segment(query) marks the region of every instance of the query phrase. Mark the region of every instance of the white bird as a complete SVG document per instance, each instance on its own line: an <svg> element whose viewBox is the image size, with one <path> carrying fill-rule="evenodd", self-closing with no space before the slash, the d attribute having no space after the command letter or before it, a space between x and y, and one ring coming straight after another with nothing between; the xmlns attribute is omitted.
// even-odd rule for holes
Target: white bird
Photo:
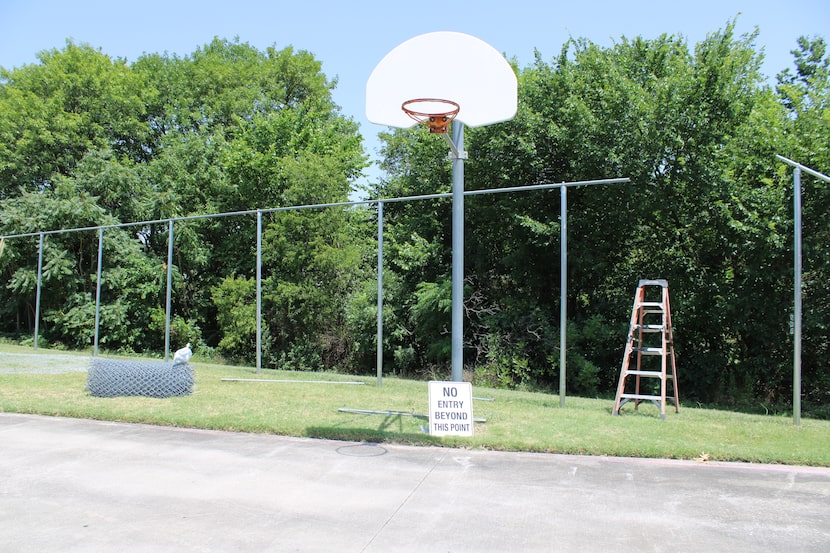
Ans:
<svg viewBox="0 0 830 553"><path fill-rule="evenodd" d="M187 364L192 356L192 352L190 348L191 344L187 343L185 347L180 349L175 352L173 360L173 365L183 364Z"/></svg>

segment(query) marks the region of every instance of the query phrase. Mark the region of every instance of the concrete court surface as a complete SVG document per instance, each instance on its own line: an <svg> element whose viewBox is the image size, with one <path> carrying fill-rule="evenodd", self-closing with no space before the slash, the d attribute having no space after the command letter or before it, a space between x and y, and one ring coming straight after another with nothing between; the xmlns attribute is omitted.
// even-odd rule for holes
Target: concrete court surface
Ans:
<svg viewBox="0 0 830 553"><path fill-rule="evenodd" d="M495 452L329 441L10 414L0 414L0 551L13 553L134 552L551 552L830 552L830 469L819 468Z"/></svg>

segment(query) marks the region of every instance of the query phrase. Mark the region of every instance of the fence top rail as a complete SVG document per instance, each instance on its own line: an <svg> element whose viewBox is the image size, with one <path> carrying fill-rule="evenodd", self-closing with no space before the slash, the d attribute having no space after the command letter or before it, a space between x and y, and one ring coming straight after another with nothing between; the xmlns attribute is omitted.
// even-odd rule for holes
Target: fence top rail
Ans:
<svg viewBox="0 0 830 553"><path fill-rule="evenodd" d="M360 205L365 205L448 198L452 197L452 193L437 193L433 194L371 199L341 202L323 203L255 209L211 214L192 215L134 222L117 223L93 226L30 232L14 234L0 235L0 239L32 237L71 232L89 231L152 225L164 223L212 218L238 216L308 209L321 209L337 207L352 207ZM597 184L610 184L631 182L628 177L618 178L552 183L542 183L530 185L464 191L464 196L528 191L567 187L583 186Z"/></svg>
<svg viewBox="0 0 830 553"><path fill-rule="evenodd" d="M787 164L804 171L811 175L823 180L830 183L830 177L818 171L812 169L800 163L794 161L783 156L776 154L776 158L777 158Z"/></svg>

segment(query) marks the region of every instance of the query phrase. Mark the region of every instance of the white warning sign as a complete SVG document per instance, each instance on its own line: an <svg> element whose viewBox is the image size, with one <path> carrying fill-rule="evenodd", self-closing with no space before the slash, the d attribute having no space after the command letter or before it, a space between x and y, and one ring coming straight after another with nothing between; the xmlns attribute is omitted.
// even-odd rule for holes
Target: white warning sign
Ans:
<svg viewBox="0 0 830 553"><path fill-rule="evenodd" d="M429 435L442 436L454 435L459 436L473 436L472 385L468 382L429 381Z"/></svg>

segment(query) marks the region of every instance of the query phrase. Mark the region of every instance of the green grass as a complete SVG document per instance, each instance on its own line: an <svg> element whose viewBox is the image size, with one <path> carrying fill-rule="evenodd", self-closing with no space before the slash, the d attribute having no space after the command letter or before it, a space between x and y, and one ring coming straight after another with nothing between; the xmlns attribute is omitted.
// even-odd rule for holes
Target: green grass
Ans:
<svg viewBox="0 0 830 553"><path fill-rule="evenodd" d="M671 408L663 421L654 405L627 406L618 418L611 415L613 401L570 397L563 410L556 395L473 387L474 398L490 398L494 401L474 400L474 415L487 421L476 424L474 438L428 436L421 428L428 425L423 418L385 412L401 412L419 415L428 413L427 383L386 377L379 388L374 378L330 374L265 371L257 375L253 369L194 363L196 385L191 396L158 399L138 397L98 398L86 392L86 373L34 374L4 367L3 352L18 351L3 345L0 351L0 411L197 428L362 441L436 445L516 451L690 459L705 457L714 460L830 466L830 421L803 419L801 427L795 427L790 417L753 415L682 406L678 415ZM351 381L362 381L364 385L222 381L226 378ZM373 415L343 413L340 408L380 411L385 414ZM83 364L88 358L78 357Z"/></svg>

